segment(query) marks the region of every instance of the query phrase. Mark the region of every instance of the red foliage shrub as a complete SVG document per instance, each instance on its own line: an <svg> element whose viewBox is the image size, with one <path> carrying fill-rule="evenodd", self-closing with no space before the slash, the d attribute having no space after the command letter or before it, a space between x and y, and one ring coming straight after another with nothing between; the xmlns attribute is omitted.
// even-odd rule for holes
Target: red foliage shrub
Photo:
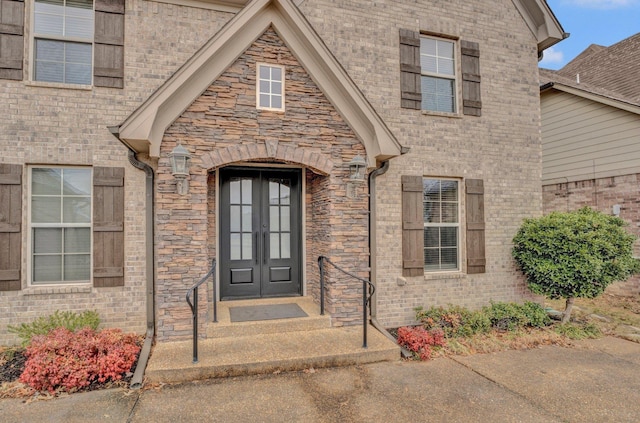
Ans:
<svg viewBox="0 0 640 423"><path fill-rule="evenodd" d="M107 329L97 332L87 327L74 333L64 328L58 328L48 334L34 337L25 352L27 359L24 371L20 377L20 381L38 390L48 390L53 393L57 387L62 387L70 391L88 386L94 381L102 383L109 380L120 380L125 373L130 371L137 358L140 348L137 343L137 337L132 334L124 334L118 329Z"/></svg>
<svg viewBox="0 0 640 423"><path fill-rule="evenodd" d="M398 344L405 347L420 357L421 360L427 360L431 358L432 346L445 346L444 334L442 330L433 330L429 331L422 327L400 327L397 332L398 338Z"/></svg>

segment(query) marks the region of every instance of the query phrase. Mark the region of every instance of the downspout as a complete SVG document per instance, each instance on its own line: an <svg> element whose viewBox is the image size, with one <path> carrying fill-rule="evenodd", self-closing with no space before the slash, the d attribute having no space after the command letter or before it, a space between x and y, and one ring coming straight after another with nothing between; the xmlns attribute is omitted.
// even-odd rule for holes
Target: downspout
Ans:
<svg viewBox="0 0 640 423"><path fill-rule="evenodd" d="M155 334L155 303L154 298L155 284L154 231L154 170L147 164L138 160L135 151L119 138L119 127L109 127L110 132L129 149L128 158L130 164L138 169L145 171L146 175L145 194L145 212L146 228L145 235L146 257L146 321L147 329L144 343L139 356L136 368L130 383L130 389L137 389L141 388L146 367L150 354Z"/></svg>
<svg viewBox="0 0 640 423"><path fill-rule="evenodd" d="M381 175L385 174L388 170L390 166L389 160L385 160L381 166L372 171L369 175L369 253L370 281L376 284L377 277L376 242L376 219L377 215L376 210L376 178ZM377 321L377 288L371 299L370 309L371 311L371 322L374 327L383 334L396 343L396 339Z"/></svg>

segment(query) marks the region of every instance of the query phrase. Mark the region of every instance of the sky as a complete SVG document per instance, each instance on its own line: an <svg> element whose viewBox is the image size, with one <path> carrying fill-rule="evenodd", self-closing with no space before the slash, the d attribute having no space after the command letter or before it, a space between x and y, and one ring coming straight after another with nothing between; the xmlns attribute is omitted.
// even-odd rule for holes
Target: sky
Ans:
<svg viewBox="0 0 640 423"><path fill-rule="evenodd" d="M609 46L640 32L640 0L547 0L548 4L561 24L565 32L570 33L570 37L544 51L544 59L538 64L542 67L556 70L561 68L592 44Z"/></svg>

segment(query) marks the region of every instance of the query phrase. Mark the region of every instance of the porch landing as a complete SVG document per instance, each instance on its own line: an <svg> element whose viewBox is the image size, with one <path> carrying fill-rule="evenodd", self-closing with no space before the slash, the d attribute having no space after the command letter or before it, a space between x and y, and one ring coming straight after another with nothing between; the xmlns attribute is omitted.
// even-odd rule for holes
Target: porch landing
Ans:
<svg viewBox="0 0 640 423"><path fill-rule="evenodd" d="M319 307L306 297L281 299L224 302L218 303L219 323L209 323L207 329L208 338L200 340L198 346L198 363L193 364L193 344L191 340L174 342L158 342L154 347L145 372L147 383L177 383L205 379L300 370L311 368L332 367L400 359L400 348L370 325L368 329L368 348L362 348L362 325L330 328L330 317L319 315ZM229 307L276 303L296 303L310 316L297 318L231 323L229 317Z"/></svg>

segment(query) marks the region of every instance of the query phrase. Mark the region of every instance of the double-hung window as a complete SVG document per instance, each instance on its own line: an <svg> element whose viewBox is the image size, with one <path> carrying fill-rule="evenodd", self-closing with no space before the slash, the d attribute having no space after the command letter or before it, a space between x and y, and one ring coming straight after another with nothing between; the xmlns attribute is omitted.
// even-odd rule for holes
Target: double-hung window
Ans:
<svg viewBox="0 0 640 423"><path fill-rule="evenodd" d="M92 172L91 168L49 167L32 167L31 171L30 210L31 246L31 284L52 284L90 282L92 206L91 208Z"/></svg>
<svg viewBox="0 0 640 423"><path fill-rule="evenodd" d="M424 224L424 265L425 271L447 271L459 269L459 235L460 231L459 204L459 184L458 180L423 178L423 202Z"/></svg>
<svg viewBox="0 0 640 423"><path fill-rule="evenodd" d="M88 85L92 83L93 40L94 34L94 9L93 0L36 0L34 10L34 68L33 79L38 81Z"/></svg>
<svg viewBox="0 0 640 423"><path fill-rule="evenodd" d="M456 113L456 78L455 55L455 41L449 40L422 36L420 39L420 57L421 79L422 109L437 112L441 112Z"/></svg>
<svg viewBox="0 0 640 423"><path fill-rule="evenodd" d="M260 63L257 66L257 108L269 110L284 111L284 67L277 65L264 64Z"/></svg>

